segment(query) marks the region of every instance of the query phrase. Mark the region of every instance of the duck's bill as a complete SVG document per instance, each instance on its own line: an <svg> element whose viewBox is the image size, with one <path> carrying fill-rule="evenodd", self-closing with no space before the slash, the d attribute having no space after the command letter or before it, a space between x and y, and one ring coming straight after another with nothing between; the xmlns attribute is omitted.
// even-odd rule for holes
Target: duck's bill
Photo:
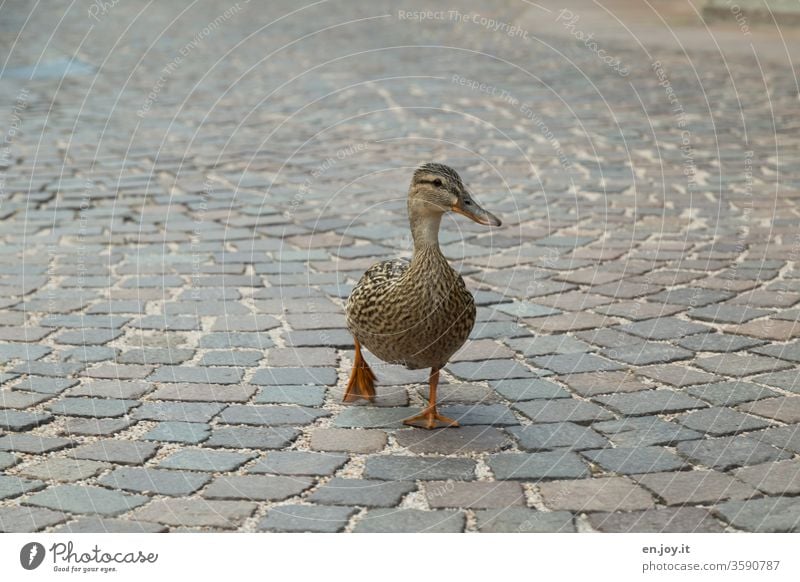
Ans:
<svg viewBox="0 0 800 582"><path fill-rule="evenodd" d="M480 224L488 226L501 226L501 221L495 215L485 210L476 203L470 198L458 202L452 207L452 211L463 215Z"/></svg>

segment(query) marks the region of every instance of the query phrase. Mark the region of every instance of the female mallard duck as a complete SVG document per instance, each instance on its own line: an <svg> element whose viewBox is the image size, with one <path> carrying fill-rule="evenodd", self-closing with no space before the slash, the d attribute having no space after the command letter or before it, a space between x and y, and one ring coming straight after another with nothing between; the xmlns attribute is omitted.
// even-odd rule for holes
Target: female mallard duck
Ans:
<svg viewBox="0 0 800 582"><path fill-rule="evenodd" d="M430 428L441 426L458 426L457 421L438 414L436 406L436 392L440 370L465 342L475 322L476 310L473 298L460 275L451 267L439 248L438 233L442 216L449 211L457 212L483 225L500 226L500 220L480 207L470 196L457 172L447 166L436 163L427 163L415 170L408 194L408 209L414 248L412 261L390 260L376 264L367 270L353 290L346 304L347 325L354 338L355 348L354 364L344 397L345 401L363 398L374 401L376 377L361 354L362 344L380 359L393 364L401 364L410 369L430 368L429 404L421 413L405 420L405 424Z"/></svg>

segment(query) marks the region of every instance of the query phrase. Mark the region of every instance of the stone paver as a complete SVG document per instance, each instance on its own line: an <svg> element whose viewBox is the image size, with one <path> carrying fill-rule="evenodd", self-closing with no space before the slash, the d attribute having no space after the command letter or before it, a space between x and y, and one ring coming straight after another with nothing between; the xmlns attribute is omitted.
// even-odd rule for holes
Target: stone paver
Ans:
<svg viewBox="0 0 800 582"><path fill-rule="evenodd" d="M144 440L190 444L196 444L206 440L210 434L210 426L204 423L174 422L161 422L142 436Z"/></svg>
<svg viewBox="0 0 800 582"><path fill-rule="evenodd" d="M330 412L314 408L299 406L238 405L230 405L219 414L219 421L230 424L240 424L260 426L295 425L305 425L313 423L318 418L330 415Z"/></svg>
<svg viewBox="0 0 800 582"><path fill-rule="evenodd" d="M100 479L99 483L108 487L139 493L150 493L173 496L187 496L196 491L208 482L209 478L205 475L186 471L176 471L146 468L123 468L115 470Z"/></svg>
<svg viewBox="0 0 800 582"><path fill-rule="evenodd" d="M602 448L610 445L608 439L589 428L569 422L562 423L551 423L508 428L507 430L517 441L520 448L531 452L557 449L566 449L577 450Z"/></svg>
<svg viewBox="0 0 800 582"><path fill-rule="evenodd" d="M690 429L716 436L721 436L763 428L770 426L769 422L754 416L749 416L737 411L722 407L714 407L678 416L676 421Z"/></svg>
<svg viewBox="0 0 800 582"><path fill-rule="evenodd" d="M511 482L498 483L494 482L459 482L440 481L425 483L426 498L431 508L459 508L480 509L505 508L517 505L522 507L525 503L523 488L518 484Z"/></svg>
<svg viewBox="0 0 800 582"><path fill-rule="evenodd" d="M800 462L793 460L780 461L736 469L732 472L736 477L769 495L797 495L800 491Z"/></svg>
<svg viewBox="0 0 800 582"><path fill-rule="evenodd" d="M682 392L666 390L648 390L626 394L618 394L599 396L595 397L594 400L626 416L633 416L674 413L695 408L701 408L707 406L705 402L687 395Z"/></svg>
<svg viewBox="0 0 800 582"><path fill-rule="evenodd" d="M283 505L270 509L265 518L259 522L258 529L264 531L291 532L317 532L332 533L343 530L351 516L356 512L356 508L346 507L307 505Z"/></svg>
<svg viewBox="0 0 800 582"><path fill-rule="evenodd" d="M353 479L333 478L317 490L309 497L309 501L321 504L333 505L373 507L393 507L399 504L402 498L408 493L416 489L415 484L405 481L387 481L363 479Z"/></svg>
<svg viewBox="0 0 800 582"><path fill-rule="evenodd" d="M54 533L161 533L167 531L166 526L140 521L134 521L125 519L103 518L83 518L78 520L64 524L54 529Z"/></svg>
<svg viewBox="0 0 800 582"><path fill-rule="evenodd" d="M131 515L133 519L179 527L212 527L224 529L231 529L235 528L255 511L256 503L242 501L169 498L167 499L157 499L144 506L133 511Z"/></svg>
<svg viewBox="0 0 800 582"><path fill-rule="evenodd" d="M314 483L310 478L263 475L235 475L217 477L203 492L204 497L212 499L239 499L257 501L280 501L299 494L310 487Z"/></svg>
<svg viewBox="0 0 800 582"><path fill-rule="evenodd" d="M23 453L40 454L59 450L74 445L74 441L65 438L41 436L32 434L9 434L0 437L0 451L10 451Z"/></svg>
<svg viewBox="0 0 800 582"><path fill-rule="evenodd" d="M687 387L686 392L692 395L707 401L714 405L722 406L726 405L730 406L774 396L778 396L778 393L766 387L752 383L743 381L733 381Z"/></svg>
<svg viewBox="0 0 800 582"><path fill-rule="evenodd" d="M795 423L800 422L800 399L793 397L783 396L781 397L769 398L741 405L737 408L744 412L787 423Z"/></svg>
<svg viewBox="0 0 800 582"><path fill-rule="evenodd" d="M384 448L388 440L385 432L377 430L358 430L329 428L315 429L311 434L310 447L315 450L324 451L359 453L366 453L377 452Z"/></svg>
<svg viewBox="0 0 800 582"><path fill-rule="evenodd" d="M108 463L89 460L85 460L68 457L51 457L34 464L26 466L21 473L32 478L68 482L78 481L95 476L112 466Z"/></svg>
<svg viewBox="0 0 800 582"><path fill-rule="evenodd" d="M416 509L392 509L380 508L370 510L361 518L354 529L355 533L373 533L378 532L401 533L455 533L463 531L465 523L465 517L463 513L455 510L446 510L424 511Z"/></svg>
<svg viewBox="0 0 800 582"><path fill-rule="evenodd" d="M555 532L570 533L575 531L574 519L572 513L565 511L559 511L543 512L528 508L512 506L508 508L480 510L476 511L478 531L490 533L548 533Z"/></svg>
<svg viewBox="0 0 800 582"><path fill-rule="evenodd" d="M58 511L64 511L79 514L117 515L144 504L150 499L146 496L124 493L94 486L58 485L28 497L25 503Z"/></svg>
<svg viewBox="0 0 800 582"><path fill-rule="evenodd" d="M7 533L25 533L39 531L49 526L64 522L68 519L68 515L61 512L39 507L15 506L13 507L4 507L0 508L0 532Z"/></svg>
<svg viewBox="0 0 800 582"><path fill-rule="evenodd" d="M474 479L475 462L469 459L397 456L385 455L387 456L374 456L367 459L364 471L365 477L377 479L392 480L432 480L443 479L470 480Z"/></svg>
<svg viewBox="0 0 800 582"><path fill-rule="evenodd" d="M500 429L487 426L465 426L456 431L441 430L430 432L413 429L403 429L395 432L395 437L399 446L404 447L413 453L436 453L448 455L489 452L493 452L508 444L509 440Z"/></svg>
<svg viewBox="0 0 800 582"><path fill-rule="evenodd" d="M531 378L532 379L517 379L497 381L490 382L498 394L511 401L520 401L540 399L563 398L567 398L571 395L564 388L554 383L547 380Z"/></svg>
<svg viewBox="0 0 800 582"><path fill-rule="evenodd" d="M724 526L716 521L708 511L700 508L687 507L685 508L666 508L626 513L597 513L590 516L589 521L593 528L599 531L620 533L637 532L668 533L716 533L724 531Z"/></svg>
<svg viewBox="0 0 800 582"><path fill-rule="evenodd" d="M758 441L748 436L739 435L715 439L678 442L676 447L678 452L692 462L720 470L725 470L735 467L759 464L765 462L789 458L791 455L787 452Z"/></svg>
<svg viewBox="0 0 800 582"><path fill-rule="evenodd" d="M764 497L766 498L740 501L729 501L716 506L714 510L722 519L735 527L754 532L795 532L800 531L800 499L796 497Z"/></svg>
<svg viewBox="0 0 800 582"><path fill-rule="evenodd" d="M646 474L634 477L639 483L663 499L667 505L701 504L712 504L731 499L746 499L757 494L756 490L751 486L741 482L727 474L715 471L704 470L682 471Z"/></svg>
<svg viewBox="0 0 800 582"><path fill-rule="evenodd" d="M174 453L159 463L159 467L167 469L180 469L192 471L205 471L209 472L232 471L256 457L251 453L245 453L213 450L198 448L185 448Z"/></svg>
<svg viewBox="0 0 800 582"><path fill-rule="evenodd" d="M645 446L633 448L626 448L622 447L585 451L580 452L585 458L598 465L607 471L626 475L666 471L681 470L685 465L684 461L666 448L654 446Z"/></svg>
<svg viewBox="0 0 800 582"><path fill-rule="evenodd" d="M545 505L554 510L567 510L580 512L603 511L611 512L640 510L653 508L655 504L651 495L626 477L607 477L602 478L579 480L556 481L539 484L539 489Z"/></svg>
<svg viewBox="0 0 800 582"><path fill-rule="evenodd" d="M22 478L17 476L7 475L0 475L0 500L3 500L19 496L23 494L41 489L46 485L40 481Z"/></svg>
<svg viewBox="0 0 800 582"><path fill-rule="evenodd" d="M257 449L280 449L289 445L300 435L300 431L295 428L283 426L273 427L232 427L220 426L213 429L211 435L208 440L204 442L204 446L209 447Z"/></svg>
<svg viewBox="0 0 800 582"><path fill-rule="evenodd" d="M584 531L796 531L798 511L797 456L800 452L800 272L797 267L798 152L796 87L783 50L764 58L723 34L713 44L698 23L683 23L693 42L681 45L640 30L648 22L631 8L609 27L593 3L577 0L570 7L597 45L625 64L625 76L578 43L556 9L497 0L490 17L528 34L516 38L477 24L409 20L387 1L336 6L341 25L308 35L315 14L285 18L296 6L287 0L261 5L204 0L203 5L113 3L91 19L80 11L34 11L22 19L15 3L0 6L0 21L27 33L0 35L7 58L0 83L10 114L0 119L3 148L0 171L0 531ZM427 159L450 164L504 226L491 230L449 213L441 223L441 248L476 299L476 326L440 373L439 410L460 420L461 428L427 431L402 424L426 404L428 372L382 362L364 350L378 378L376 402L340 402L355 350L342 308L362 272L377 261L412 255L405 200L411 169ZM655 64L629 34L608 33L622 23L654 46ZM182 40L200 32L204 38L172 68ZM252 34L268 21L282 23L275 34ZM80 57L67 71L57 51ZM419 0L410 0L405 12L430 10ZM409 148L392 141L398 134L415 137ZM464 14L487 12L469 1ZM162 29L179 17L182 31ZM229 91L246 78L246 91Z"/></svg>
<svg viewBox="0 0 800 582"><path fill-rule="evenodd" d="M329 475L344 465L347 460L347 455L336 453L324 453L300 451L274 451L266 454L264 458L260 459L247 470L251 473L270 473L286 475Z"/></svg>
<svg viewBox="0 0 800 582"><path fill-rule="evenodd" d="M142 464L154 455L159 448L156 444L125 440L113 439L103 439L76 447L71 454L78 459L85 459L123 464Z"/></svg>
<svg viewBox="0 0 800 582"><path fill-rule="evenodd" d="M487 462L495 477L500 480L512 479L535 480L577 478L590 476L588 467L575 453L567 451L550 451L537 453L500 453L489 457Z"/></svg>
<svg viewBox="0 0 800 582"><path fill-rule="evenodd" d="M535 422L539 423L568 421L575 423L582 423L613 419L614 415L609 411L593 403L575 399L559 399L555 400L539 400L517 403L514 407Z"/></svg>

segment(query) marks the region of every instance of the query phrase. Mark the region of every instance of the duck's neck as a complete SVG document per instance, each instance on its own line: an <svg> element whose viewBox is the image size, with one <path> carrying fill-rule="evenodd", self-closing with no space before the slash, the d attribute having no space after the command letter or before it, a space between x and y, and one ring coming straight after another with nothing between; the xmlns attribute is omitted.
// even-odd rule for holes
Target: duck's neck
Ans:
<svg viewBox="0 0 800 582"><path fill-rule="evenodd" d="M414 257L416 258L424 254L436 253L441 254L439 247L438 235L442 216L442 214L437 212L420 212L412 210L410 213L410 222L411 230L414 246Z"/></svg>

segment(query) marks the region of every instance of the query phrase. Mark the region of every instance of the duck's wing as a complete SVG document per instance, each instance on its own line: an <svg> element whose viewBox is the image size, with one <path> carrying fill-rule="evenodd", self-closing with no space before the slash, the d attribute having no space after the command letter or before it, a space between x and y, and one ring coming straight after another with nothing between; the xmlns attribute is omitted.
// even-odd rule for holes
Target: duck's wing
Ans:
<svg viewBox="0 0 800 582"><path fill-rule="evenodd" d="M410 263L402 259L392 259L377 263L368 269L362 276L355 288L357 288L364 284L382 285L400 278L408 268Z"/></svg>
<svg viewBox="0 0 800 582"><path fill-rule="evenodd" d="M360 305L373 304L390 284L400 279L409 266L409 262L402 259L392 259L377 263L367 269L353 289L346 303L346 311L349 312Z"/></svg>

